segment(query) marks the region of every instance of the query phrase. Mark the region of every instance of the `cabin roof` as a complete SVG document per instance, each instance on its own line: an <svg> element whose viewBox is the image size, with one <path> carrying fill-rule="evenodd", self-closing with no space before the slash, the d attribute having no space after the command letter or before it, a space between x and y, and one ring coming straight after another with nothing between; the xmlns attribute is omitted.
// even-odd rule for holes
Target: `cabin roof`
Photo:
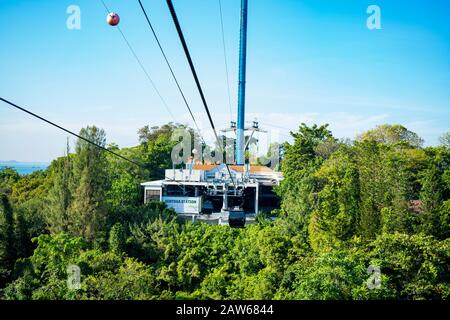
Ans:
<svg viewBox="0 0 450 320"><path fill-rule="evenodd" d="M142 186L151 187L161 187L162 185L164 180L156 180L158 181L153 181L141 183Z"/></svg>
<svg viewBox="0 0 450 320"><path fill-rule="evenodd" d="M270 168L265 166L250 166L250 173L271 173L274 171ZM194 164L193 167L194 170L198 170L209 171L214 169L218 167L218 165L206 164ZM244 170L244 166L234 165L229 165L230 169L236 172L243 172Z"/></svg>

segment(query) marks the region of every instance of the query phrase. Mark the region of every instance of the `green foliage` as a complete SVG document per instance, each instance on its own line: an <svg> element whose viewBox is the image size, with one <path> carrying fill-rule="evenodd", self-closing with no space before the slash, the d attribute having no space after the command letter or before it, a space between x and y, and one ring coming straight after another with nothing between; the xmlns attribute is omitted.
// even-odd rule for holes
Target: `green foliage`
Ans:
<svg viewBox="0 0 450 320"><path fill-rule="evenodd" d="M326 126L300 126L298 132L293 132L294 143L279 146L283 155L281 168L285 178L276 191L283 200L275 221L263 215L257 216L257 223L241 229L180 221L174 211L161 202L142 204L139 183L144 180L163 178L165 169L171 166L170 153L176 141L170 141L173 131L184 126L170 124L160 127L144 128L139 131L141 145L136 147L120 149L116 144L107 147L129 158L145 164L146 168L138 168L93 147L82 140L78 142L74 153L55 160L46 171L20 176L10 169L0 171L0 187L8 196L0 194L0 288L4 299L325 299L449 299L450 223L450 153L448 146L421 148L421 138L401 126L380 126L363 134L356 142L337 141ZM81 289L70 289L67 284L69 264L79 266L81 271ZM101 145L106 145L105 132L95 127L88 127L79 133ZM381 286L370 289L368 266L380 267ZM273 155L270 149L267 158Z"/></svg>
<svg viewBox="0 0 450 320"><path fill-rule="evenodd" d="M357 161L359 169L361 202L360 207L360 214L358 228L358 233L366 239L373 239L379 233L381 224L380 213L381 208L389 205L385 196L388 194L386 180L388 177L387 167L383 165L386 159L385 158L387 147L383 145L380 145L373 141L368 141L356 145L357 151Z"/></svg>
<svg viewBox="0 0 450 320"><path fill-rule="evenodd" d="M331 131L328 130L328 125L319 126L315 125L310 128L303 123L299 128L299 133L291 133L294 139L294 145L286 144L284 146L285 153L283 161L282 170L286 178L297 177L302 176L309 166L314 166L316 163L320 163L323 158L316 153L316 150L320 144L325 143L331 139L332 137Z"/></svg>
<svg viewBox="0 0 450 320"><path fill-rule="evenodd" d="M69 155L69 148L67 148L67 155L54 161L51 165L49 170L52 178L52 184L49 192L47 204L47 221L49 226L49 230L54 233L64 232L68 231L70 222L69 217L69 209L72 199L73 184L75 183L73 175L73 157Z"/></svg>
<svg viewBox="0 0 450 320"><path fill-rule="evenodd" d="M9 194L12 192L12 187L16 182L20 180L20 176L17 171L12 168L6 167L0 169L0 193Z"/></svg>
<svg viewBox="0 0 450 320"><path fill-rule="evenodd" d="M24 176L19 180L12 186L11 202L16 203L22 203L31 199L44 198L48 190L48 185L49 181L47 177L47 172L41 171L37 171L30 174Z"/></svg>
<svg viewBox="0 0 450 320"><path fill-rule="evenodd" d="M450 294L450 270L449 266L450 250L450 244L449 239L442 241L438 241L431 236L427 236L420 234L410 236L403 234L397 233L395 234L385 234L381 236L369 246L369 256L373 264L380 266L382 273L386 276L387 282L385 286L392 288L396 293L397 297L404 299L448 299Z"/></svg>
<svg viewBox="0 0 450 320"><path fill-rule="evenodd" d="M320 180L320 184L324 186L318 193L317 200L318 198L317 207L310 219L309 232L311 247L316 250L327 250L341 246L355 234L359 213L360 192L359 183L359 173L355 162L352 155L342 148L342 151L336 153L322 165L315 175Z"/></svg>
<svg viewBox="0 0 450 320"><path fill-rule="evenodd" d="M122 253L125 249L126 240L126 236L125 231L121 223L117 223L115 224L114 224L110 231L109 242L109 247L111 251L118 254Z"/></svg>
<svg viewBox="0 0 450 320"><path fill-rule="evenodd" d="M328 125L319 126L315 125L310 128L303 123L299 128L299 133L290 133L294 138L294 144L291 145L287 143L283 146L284 150L284 158L282 162L282 171L284 175L284 179L277 191L278 195L282 198L281 208L283 213L288 217L289 221L287 226L292 234L300 233L304 241L308 241L308 227L311 214L313 210L314 194L318 187L318 180L312 175L324 160L324 157L317 152L318 149L321 144L328 143L333 139L331 132L327 129Z"/></svg>
<svg viewBox="0 0 450 320"><path fill-rule="evenodd" d="M406 145L412 147L421 147L424 141L415 133L409 130L401 125L391 125L386 124L375 127L377 128L368 131L359 136L358 139L362 141L372 141L376 142L380 144L391 145Z"/></svg>
<svg viewBox="0 0 450 320"><path fill-rule="evenodd" d="M100 232L104 232L104 228L106 220L106 191L108 187L107 162L104 151L90 144L83 140L79 139L76 146L76 156L74 164L74 175L75 187L73 193L73 200L68 211L68 215L70 222L68 226L70 233L78 236L82 236L86 239L93 240ZM106 136L104 131L95 127L82 128L79 135L101 146L105 146L106 140Z"/></svg>
<svg viewBox="0 0 450 320"><path fill-rule="evenodd" d="M85 241L81 238L74 238L65 234L59 234L51 236L41 236L37 239L38 245L32 257L22 262L26 266L22 271L23 275L8 286L5 290L5 298L10 299L146 299L152 298L154 290L154 276L151 269L143 264L129 258L125 258L112 252L104 253L98 250L88 250ZM67 285L67 269L68 265L78 265L81 270L81 290L70 289Z"/></svg>
<svg viewBox="0 0 450 320"><path fill-rule="evenodd" d="M450 147L450 132L447 132L443 134L439 139L440 142L443 146Z"/></svg>
<svg viewBox="0 0 450 320"><path fill-rule="evenodd" d="M112 181L110 189L107 194L107 200L110 207L112 211L117 211L128 208L137 206L139 202L140 197L139 193L141 192L138 180L130 174L126 173L121 173L117 178Z"/></svg>
<svg viewBox="0 0 450 320"><path fill-rule="evenodd" d="M87 276L83 283L83 289L80 294L82 299L125 300L147 300L156 298L155 278L151 268L142 263L130 258L126 258L121 263L119 268L111 271L103 271L97 274Z"/></svg>
<svg viewBox="0 0 450 320"><path fill-rule="evenodd" d="M419 230L436 236L441 239L445 239L449 237L450 233L450 219L448 207L448 203L450 199L450 152L449 148L441 148L427 150L432 158L431 162L421 175L421 183L422 187L420 192L421 208L423 211L423 224Z"/></svg>
<svg viewBox="0 0 450 320"><path fill-rule="evenodd" d="M164 170L172 167L171 152L173 148L178 142L176 141L172 141L172 134L177 128L182 129L188 129L184 126L171 123L158 127L153 127L145 126L138 131L139 139L140 140L145 164L151 178L152 179L164 179ZM193 133L191 129L191 133Z"/></svg>
<svg viewBox="0 0 450 320"><path fill-rule="evenodd" d="M14 226L13 213L8 197L4 194L0 192L0 288L4 286L5 282L9 279L11 269L14 263L15 258L14 233Z"/></svg>
<svg viewBox="0 0 450 320"><path fill-rule="evenodd" d="M15 230L15 242L18 258L22 258L29 257L33 252L35 245L32 241L32 239L42 234L47 234L47 221L45 215L46 202L45 199L38 198L34 198L22 203L16 205L14 210Z"/></svg>
<svg viewBox="0 0 450 320"><path fill-rule="evenodd" d="M296 264L291 267L290 274L293 290L289 292L285 292L280 298L289 299L328 300L341 300L353 298L353 290L364 284L364 280L367 278L366 267L362 260L353 256L344 251L337 250L332 252L322 254L317 257L309 257Z"/></svg>

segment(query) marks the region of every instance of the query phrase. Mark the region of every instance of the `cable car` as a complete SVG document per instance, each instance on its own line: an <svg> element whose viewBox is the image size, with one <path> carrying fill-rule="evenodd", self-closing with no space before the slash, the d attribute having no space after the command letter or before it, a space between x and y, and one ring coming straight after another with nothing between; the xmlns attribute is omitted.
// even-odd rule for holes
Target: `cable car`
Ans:
<svg viewBox="0 0 450 320"><path fill-rule="evenodd" d="M231 228L244 228L245 226L246 220L246 216L244 211L240 209L236 210L230 210L229 215L228 221Z"/></svg>
<svg viewBox="0 0 450 320"><path fill-rule="evenodd" d="M203 203L202 208L202 212L206 214L212 214L214 210L214 206L211 200L205 200Z"/></svg>
<svg viewBox="0 0 450 320"><path fill-rule="evenodd" d="M112 26L117 26L119 23L120 22L120 18L118 14L116 13L112 12L107 15L107 23Z"/></svg>

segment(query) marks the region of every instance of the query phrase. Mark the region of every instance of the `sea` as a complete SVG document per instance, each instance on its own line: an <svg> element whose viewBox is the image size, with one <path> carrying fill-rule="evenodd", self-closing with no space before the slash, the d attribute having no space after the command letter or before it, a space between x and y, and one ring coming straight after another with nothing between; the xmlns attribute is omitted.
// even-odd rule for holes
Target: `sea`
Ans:
<svg viewBox="0 0 450 320"><path fill-rule="evenodd" d="M6 161L0 161L0 171L5 168L8 167L15 169L20 175L27 175L39 170L45 170L49 165L49 163L35 162L28 162Z"/></svg>

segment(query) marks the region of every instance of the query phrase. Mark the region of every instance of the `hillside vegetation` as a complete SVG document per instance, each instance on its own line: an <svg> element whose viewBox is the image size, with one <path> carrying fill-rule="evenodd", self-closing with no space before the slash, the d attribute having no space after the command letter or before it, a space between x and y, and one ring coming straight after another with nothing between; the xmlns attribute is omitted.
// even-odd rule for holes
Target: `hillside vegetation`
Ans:
<svg viewBox="0 0 450 320"><path fill-rule="evenodd" d="M276 191L281 199L281 208L272 213L277 217L274 221L263 215L258 215L258 223L241 229L178 221L176 214L162 203L155 202L143 205L139 183L164 177L164 169L171 167L171 151L175 143L169 138L178 125L170 124L160 127L144 128L139 131L140 146L120 150L116 145L107 145L110 149L145 165L139 168L79 140L74 151L52 162L47 170L21 176L11 169L0 170L0 298L5 299L450 299L450 151L448 135L442 137L442 146L424 148L422 139L402 126L383 125L362 134L354 141L341 141L334 138L327 126L301 126L292 134L294 142L281 145L281 168L285 179ZM98 127L86 127L79 134L101 145L106 145L106 133ZM69 288L67 267L77 265L81 270L81 287L76 290ZM369 274L368 269L379 268L380 274Z"/></svg>

